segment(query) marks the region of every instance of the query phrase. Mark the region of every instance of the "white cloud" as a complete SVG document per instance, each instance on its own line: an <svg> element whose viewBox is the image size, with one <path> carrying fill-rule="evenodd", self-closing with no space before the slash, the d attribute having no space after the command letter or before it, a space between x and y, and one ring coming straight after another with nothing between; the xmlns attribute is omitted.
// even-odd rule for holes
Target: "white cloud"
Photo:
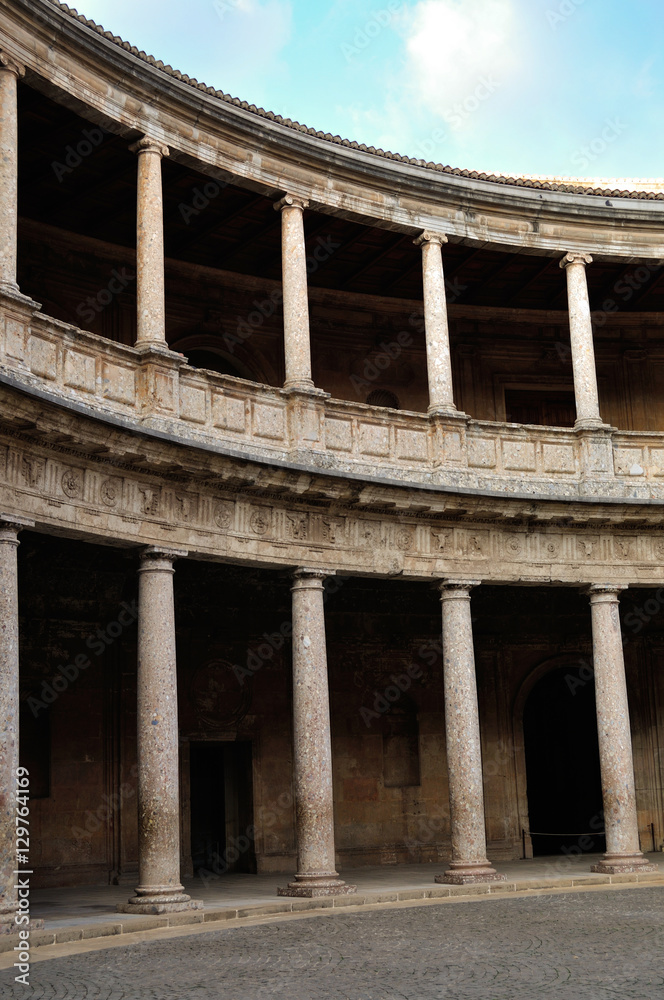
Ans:
<svg viewBox="0 0 664 1000"><path fill-rule="evenodd" d="M518 43L515 37L516 21L513 0L420 0L401 24L406 36L406 79L416 102L449 120L449 114L455 106L471 99L483 82L492 81L488 89L492 92L507 81L513 70ZM461 120L452 122L457 127L468 119L463 115Z"/></svg>

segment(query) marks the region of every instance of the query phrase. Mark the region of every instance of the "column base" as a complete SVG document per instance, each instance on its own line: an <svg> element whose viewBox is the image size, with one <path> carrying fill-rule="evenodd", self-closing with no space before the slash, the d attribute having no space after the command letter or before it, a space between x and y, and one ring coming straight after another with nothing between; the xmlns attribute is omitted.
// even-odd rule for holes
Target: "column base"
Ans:
<svg viewBox="0 0 664 1000"><path fill-rule="evenodd" d="M479 863L452 863L452 867L442 874L435 877L434 881L439 884L449 884L456 885L477 884L489 882L501 882L506 881L506 876L492 868L489 861Z"/></svg>
<svg viewBox="0 0 664 1000"><path fill-rule="evenodd" d="M303 897L308 898L326 896L346 895L356 893L357 886L347 884L341 880L336 872L326 872L328 873L296 874L295 880L283 888L279 887L277 891L277 896Z"/></svg>
<svg viewBox="0 0 664 1000"><path fill-rule="evenodd" d="M647 861L646 857L640 854L627 855L607 854L601 861L596 864L591 866L590 870L594 873L605 874L648 873L660 871L658 866Z"/></svg>
<svg viewBox="0 0 664 1000"><path fill-rule="evenodd" d="M611 430L611 425L607 424L600 418L576 418L573 430L594 430L607 431Z"/></svg>
<svg viewBox="0 0 664 1000"><path fill-rule="evenodd" d="M19 931L27 932L39 931L44 929L44 919L31 919L27 924L21 923L20 925L15 922L15 914L6 914L0 914L0 936L5 936L14 934L18 935Z"/></svg>
<svg viewBox="0 0 664 1000"><path fill-rule="evenodd" d="M118 904L116 908L117 912L155 915L182 911L203 909L204 903L200 900L192 900L190 896L184 892L182 886L168 887L153 886L144 888L139 887L135 890L136 894L125 903Z"/></svg>
<svg viewBox="0 0 664 1000"><path fill-rule="evenodd" d="M449 417L463 419L463 420L467 419L467 414L460 410L453 404L448 404L444 405L438 404L428 406L427 415L430 417L441 417L445 418Z"/></svg>
<svg viewBox="0 0 664 1000"><path fill-rule="evenodd" d="M297 380L290 382L285 382L283 386L283 391L287 393L303 393L309 396L314 396L324 398L329 398L331 394L316 387L313 380Z"/></svg>

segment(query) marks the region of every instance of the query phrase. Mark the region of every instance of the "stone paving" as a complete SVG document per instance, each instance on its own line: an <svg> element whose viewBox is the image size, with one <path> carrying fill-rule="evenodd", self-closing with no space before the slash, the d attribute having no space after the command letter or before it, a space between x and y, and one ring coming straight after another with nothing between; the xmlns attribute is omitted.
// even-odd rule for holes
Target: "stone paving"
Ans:
<svg viewBox="0 0 664 1000"><path fill-rule="evenodd" d="M177 1000L260 1000L274 996L291 1000L538 1000L549 995L557 1000L661 1000L664 995L664 912L662 888L643 888L463 903L452 906L432 905L293 920L189 935L166 941L145 942L32 964L30 987L14 983L12 971L0 971L0 994L4 1000Z"/></svg>
<svg viewBox="0 0 664 1000"><path fill-rule="evenodd" d="M43 919L48 930L74 925L84 926L117 919L116 906L134 893L132 884L120 886L97 885L31 890L31 912L33 917ZM258 875L230 874L204 882L199 878L184 880L186 891L194 898L203 900L206 908L259 906L278 902L277 887L288 883L292 878L291 872L282 874L266 873ZM433 888L435 876L449 867L445 860L438 863L387 865L342 870L342 878L357 885L358 896L364 893L386 893ZM496 865L510 882L523 883L533 879L563 882L571 878L597 882L591 871L592 865L601 859L601 855L573 855L567 856L540 857L529 860L503 861ZM660 874L664 875L661 853L648 855L648 859L659 867Z"/></svg>

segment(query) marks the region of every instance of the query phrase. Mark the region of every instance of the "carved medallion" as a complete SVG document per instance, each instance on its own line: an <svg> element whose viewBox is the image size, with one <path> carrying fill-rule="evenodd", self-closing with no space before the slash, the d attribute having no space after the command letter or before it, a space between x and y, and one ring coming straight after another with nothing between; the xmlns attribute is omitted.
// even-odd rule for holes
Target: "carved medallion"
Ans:
<svg viewBox="0 0 664 1000"><path fill-rule="evenodd" d="M250 518L250 528L255 534L262 535L266 534L270 528L271 518L271 509L261 509L260 508L253 511Z"/></svg>
<svg viewBox="0 0 664 1000"><path fill-rule="evenodd" d="M231 503L221 502L216 504L213 515L216 525L223 530L228 530L234 522L234 514L235 508Z"/></svg>
<svg viewBox="0 0 664 1000"><path fill-rule="evenodd" d="M80 470L76 469L68 469L63 472L61 479L61 487L66 496L73 498L81 497L83 490L83 476Z"/></svg>
<svg viewBox="0 0 664 1000"><path fill-rule="evenodd" d="M122 480L118 478L109 478L102 482L100 488L100 496L102 501L106 506L111 507L116 506L120 499L122 491Z"/></svg>
<svg viewBox="0 0 664 1000"><path fill-rule="evenodd" d="M403 551L409 550L413 547L415 533L412 528L401 528L396 531L395 541L397 548Z"/></svg>
<svg viewBox="0 0 664 1000"><path fill-rule="evenodd" d="M245 676L250 672L237 669L227 661L216 660L199 667L193 674L190 686L190 699L199 722L207 728L220 729L234 728L246 715L251 704L252 692L251 676Z"/></svg>
<svg viewBox="0 0 664 1000"><path fill-rule="evenodd" d="M520 555L523 550L523 541L518 535L512 535L507 538L505 545L506 550L510 555L515 556Z"/></svg>

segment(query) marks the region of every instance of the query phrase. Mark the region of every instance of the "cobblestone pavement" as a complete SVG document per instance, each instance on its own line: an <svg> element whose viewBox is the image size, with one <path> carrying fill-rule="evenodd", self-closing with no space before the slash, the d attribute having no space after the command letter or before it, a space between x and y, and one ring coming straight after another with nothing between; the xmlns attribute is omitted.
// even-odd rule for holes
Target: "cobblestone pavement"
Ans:
<svg viewBox="0 0 664 1000"><path fill-rule="evenodd" d="M276 997L294 1000L535 1000L549 996L558 1000L661 1000L664 996L664 889L649 888L379 910L222 930L164 941L148 942L32 964L30 987L14 983L12 971L0 971L0 996L5 1000L16 998L99 1000L253 1000Z"/></svg>

